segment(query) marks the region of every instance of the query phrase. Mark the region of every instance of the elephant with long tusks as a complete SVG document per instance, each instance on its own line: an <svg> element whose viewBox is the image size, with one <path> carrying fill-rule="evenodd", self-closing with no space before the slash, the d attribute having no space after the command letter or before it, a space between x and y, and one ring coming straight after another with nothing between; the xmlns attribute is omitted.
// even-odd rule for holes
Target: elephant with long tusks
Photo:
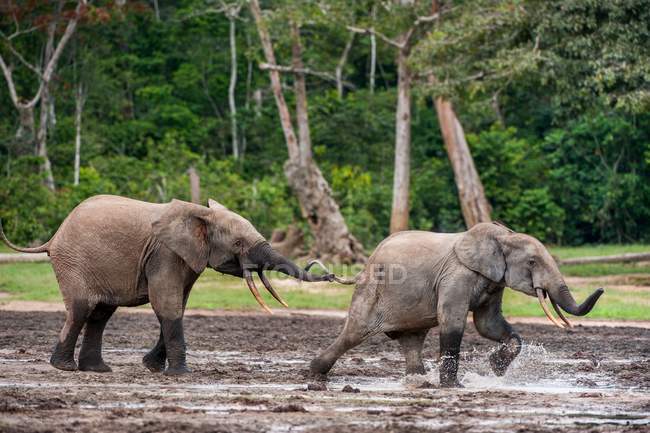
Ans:
<svg viewBox="0 0 650 433"><path fill-rule="evenodd" d="M187 300L192 286L206 267L228 274L244 278L252 294L265 310L270 311L260 296L252 275L256 272L267 290L281 303L286 306L263 272L267 270L276 270L303 281L333 281L334 275L313 275L275 251L249 221L213 200L209 200L209 207L176 200L165 204L156 204L115 196L102 195L86 199L70 213L53 237L44 245L34 248L20 248L8 241L0 226L0 238L14 250L30 253L47 252L50 256L67 312L66 319L50 361L57 369L106 372L111 370L102 359L101 349L104 327L118 306L137 306L150 302L160 323L160 337L154 348L144 356L143 363L151 371L174 375L188 372L182 321ZM74 359L75 344L84 325L85 330L77 364Z"/></svg>
<svg viewBox="0 0 650 433"><path fill-rule="evenodd" d="M364 269L357 277L356 286L345 325L337 340L311 362L311 372L320 375L328 372L340 356L369 337L382 332L397 340L406 359L406 374L421 374L425 372L421 356L423 343L430 328L438 326L440 335L440 384L444 387L460 386L457 376L460 347L469 310L473 312L473 323L481 336L502 344L490 357L490 364L495 374L502 375L521 350L521 339L502 315L501 308L504 288L508 287L537 298L548 318L558 327L572 327L562 311L579 316L589 313L604 290L598 289L579 306L572 296L552 256L539 240L524 234L516 233L497 223L479 223L466 232L447 234L418 231L404 231L391 235L376 248ZM545 302L548 298L560 319L554 318Z"/></svg>

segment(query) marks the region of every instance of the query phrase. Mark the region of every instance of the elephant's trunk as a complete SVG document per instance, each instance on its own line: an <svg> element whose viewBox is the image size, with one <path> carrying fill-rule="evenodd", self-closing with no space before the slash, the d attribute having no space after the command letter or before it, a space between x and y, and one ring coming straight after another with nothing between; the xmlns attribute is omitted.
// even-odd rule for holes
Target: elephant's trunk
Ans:
<svg viewBox="0 0 650 433"><path fill-rule="evenodd" d="M278 271L303 281L315 282L316 281L332 281L333 275L316 276L300 268L290 260L284 257L272 248L268 242L260 242L250 249L241 259L242 270L242 274L251 292L257 301L267 312L272 313L261 297L259 292L255 284L251 271L256 271L265 287L277 301L281 303L283 306L288 307L287 303L280 297L264 274L264 270L273 270Z"/></svg>
<svg viewBox="0 0 650 433"><path fill-rule="evenodd" d="M556 303L565 311L573 315L580 316L584 316L590 312L599 298L605 291L601 288L598 289L587 298L582 304L578 305L566 285L561 285L558 289L552 290L548 290L549 297L551 298L551 301Z"/></svg>
<svg viewBox="0 0 650 433"><path fill-rule="evenodd" d="M329 274L318 276L302 269L290 260L286 258L273 249L268 242L261 242L253 247L246 255L246 259L243 266L248 266L259 271L268 270L274 270L285 274L300 280L309 282L328 281L332 281L333 276Z"/></svg>

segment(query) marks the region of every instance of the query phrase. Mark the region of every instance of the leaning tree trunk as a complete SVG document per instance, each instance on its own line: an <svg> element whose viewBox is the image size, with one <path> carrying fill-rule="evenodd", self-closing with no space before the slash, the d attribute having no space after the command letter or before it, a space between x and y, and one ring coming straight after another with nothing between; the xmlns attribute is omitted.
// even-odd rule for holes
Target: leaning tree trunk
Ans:
<svg viewBox="0 0 650 433"><path fill-rule="evenodd" d="M276 68L269 68L271 84L288 150L289 160L285 163L284 170L287 180L297 197L303 214L307 219L316 243L311 251L324 260L341 263L364 262L365 258L362 246L349 231L327 181L311 157L311 144L307 112L306 88L303 74L296 74L294 86L296 91L296 116L299 128L300 143L297 138L291 120L290 112L283 94L279 72ZM255 20L267 63L277 65L269 33L263 20L258 0L251 0L250 7ZM292 51L294 67L302 63L300 41L294 28L294 34Z"/></svg>
<svg viewBox="0 0 650 433"><path fill-rule="evenodd" d="M392 209L390 225L390 232L393 233L408 229L409 219L410 160L411 122L411 73L408 63L408 53L403 50L399 50L397 55L398 73L398 85L395 139L395 153Z"/></svg>
<svg viewBox="0 0 650 433"><path fill-rule="evenodd" d="M474 164L471 153L466 141L463 129L454 111L450 102L439 97L434 100L441 130L447 153L453 169L462 211L466 225L468 229L478 223L491 221L491 207L485 196L483 185Z"/></svg>
<svg viewBox="0 0 650 433"><path fill-rule="evenodd" d="M311 161L306 165L301 165L297 160L288 160L285 164L284 169L288 182L298 199L303 215L307 220L316 240L310 253L330 262L351 264L366 261L362 245L349 231L338 205L331 195L333 195L328 183L315 163Z"/></svg>

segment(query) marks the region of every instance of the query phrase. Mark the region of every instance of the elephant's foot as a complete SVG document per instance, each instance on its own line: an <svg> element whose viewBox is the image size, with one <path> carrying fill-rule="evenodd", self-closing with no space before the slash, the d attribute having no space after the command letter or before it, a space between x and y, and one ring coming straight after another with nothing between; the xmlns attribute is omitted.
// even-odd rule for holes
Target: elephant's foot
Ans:
<svg viewBox="0 0 650 433"><path fill-rule="evenodd" d="M101 373L110 372L113 370L107 365L106 365L102 359L96 360L84 360L80 358L79 361L79 370L82 371L94 372Z"/></svg>
<svg viewBox="0 0 650 433"><path fill-rule="evenodd" d="M521 340L519 336L513 333L513 336L504 344L489 356L489 361L492 371L498 376L503 376L506 372L508 367L521 351Z"/></svg>
<svg viewBox="0 0 650 433"><path fill-rule="evenodd" d="M54 354L50 359L50 364L54 367L60 370L67 371L77 371L78 369L77 365L74 359L64 358L59 357Z"/></svg>
<svg viewBox="0 0 650 433"><path fill-rule="evenodd" d="M175 367L170 366L165 370L163 374L166 376L179 376L191 373L192 371L185 365L180 365L178 366L173 366Z"/></svg>
<svg viewBox="0 0 650 433"><path fill-rule="evenodd" d="M156 373L162 373L165 369L165 357L161 357L154 354L149 353L143 357L142 361L144 366L150 371Z"/></svg>
<svg viewBox="0 0 650 433"><path fill-rule="evenodd" d="M325 376L330 370L332 366L332 363L326 361L319 358L315 358L310 364L310 373L316 377L321 376Z"/></svg>
<svg viewBox="0 0 650 433"><path fill-rule="evenodd" d="M441 377L440 386L442 388L464 388L464 386L459 382L457 378L449 379L451 378L443 379Z"/></svg>

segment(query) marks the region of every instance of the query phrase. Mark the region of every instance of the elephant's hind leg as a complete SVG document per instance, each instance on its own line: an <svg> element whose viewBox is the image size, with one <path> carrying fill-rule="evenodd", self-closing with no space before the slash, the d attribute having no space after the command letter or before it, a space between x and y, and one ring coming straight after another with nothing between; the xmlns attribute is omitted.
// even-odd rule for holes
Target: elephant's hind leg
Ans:
<svg viewBox="0 0 650 433"><path fill-rule="evenodd" d="M59 335L59 340L56 345L50 360L51 365L58 369L69 371L74 371L78 369L74 359L74 353L76 342L80 333L84 326L89 315L94 308L94 305L89 305L87 300L74 300L70 302L66 302L66 321Z"/></svg>
<svg viewBox="0 0 650 433"><path fill-rule="evenodd" d="M104 305L99 304L93 311L88 318L86 325L82 344L79 355L79 370L83 371L104 372L110 372L111 368L104 363L101 352L102 348L102 340L103 334L106 324L116 309L116 306Z"/></svg>
<svg viewBox="0 0 650 433"><path fill-rule="evenodd" d="M424 342L429 331L428 327L427 329L412 331L397 331L387 332L386 335L392 339L397 339L402 353L405 358L406 364L406 375L417 374L421 375L426 373L423 363L421 354Z"/></svg>
<svg viewBox="0 0 650 433"><path fill-rule="evenodd" d="M359 324L356 320L351 320L349 316L342 331L335 341L317 357L313 359L310 365L310 370L312 374L322 375L327 374L339 358L346 352L356 346L375 333L369 332L365 326Z"/></svg>

